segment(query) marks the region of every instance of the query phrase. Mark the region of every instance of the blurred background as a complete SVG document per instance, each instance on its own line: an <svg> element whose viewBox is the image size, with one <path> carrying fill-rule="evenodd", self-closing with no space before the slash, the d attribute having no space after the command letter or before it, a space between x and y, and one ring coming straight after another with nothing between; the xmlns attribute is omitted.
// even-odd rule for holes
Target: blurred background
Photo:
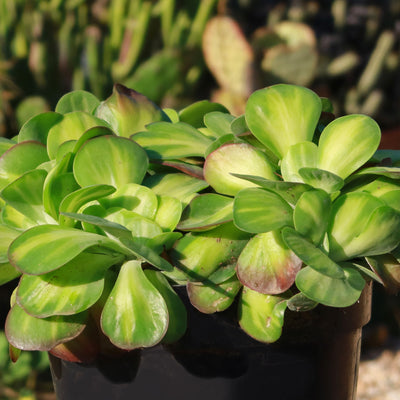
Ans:
<svg viewBox="0 0 400 400"><path fill-rule="evenodd" d="M235 115L242 115L245 102L250 93L258 88L281 82L292 83L307 86L333 102L335 114L364 113L376 119L383 131L382 148L400 148L400 0L286 0L157 0L0 0L0 136L12 138L26 120L40 112L54 109L55 103L67 91L82 89L90 91L103 100L111 94L113 83L119 82L144 94L163 107L181 108L196 100L209 99L222 103ZM0 399L37 399L54 398L48 386L47 361L40 355L27 355L13 367L9 361L4 336L0 331ZM376 287L374 295L373 320L365 332L365 358L371 358L367 351L392 346L388 363L395 369L400 370L400 356L396 359L397 349L392 349L399 336L400 320L400 304L397 297ZM3 287L0 291L0 307L7 309L8 294ZM372 357L376 362L383 352L379 352ZM400 385L394 398L400 399ZM359 400L376 398L360 395ZM375 399L384 400L382 393ZM360 388L366 390L363 381Z"/></svg>

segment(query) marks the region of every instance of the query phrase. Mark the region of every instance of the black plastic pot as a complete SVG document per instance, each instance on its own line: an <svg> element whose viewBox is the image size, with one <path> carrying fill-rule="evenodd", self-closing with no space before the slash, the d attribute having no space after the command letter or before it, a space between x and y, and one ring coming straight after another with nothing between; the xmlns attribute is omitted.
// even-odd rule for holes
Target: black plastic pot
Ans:
<svg viewBox="0 0 400 400"><path fill-rule="evenodd" d="M320 306L308 313L288 313L283 336L278 343L267 345L254 341L240 330L230 311L213 315L204 315L189 307L189 329L183 339L171 346L158 345L153 348L134 351L118 359L100 358L94 364L88 365L69 362L50 356L54 386L58 400L81 400L90 398L109 400L127 399L166 400L239 400L254 395L273 400L355 400L362 327L370 320L371 287L364 290L361 300L353 306L345 309L335 309Z"/></svg>

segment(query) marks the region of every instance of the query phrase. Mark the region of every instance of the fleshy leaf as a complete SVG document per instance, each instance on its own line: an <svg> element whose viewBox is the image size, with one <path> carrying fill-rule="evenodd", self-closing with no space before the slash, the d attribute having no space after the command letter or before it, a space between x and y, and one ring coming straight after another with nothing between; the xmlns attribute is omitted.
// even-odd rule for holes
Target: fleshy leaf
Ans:
<svg viewBox="0 0 400 400"><path fill-rule="evenodd" d="M86 232L77 229L62 227L55 225L39 225L24 232L12 242L9 248L9 256L10 262L20 270L27 274L38 275L50 272L63 266L85 250L93 246L100 245L107 249L111 249L124 254L130 254L130 252L114 241L104 236Z"/></svg>
<svg viewBox="0 0 400 400"><path fill-rule="evenodd" d="M279 294L285 292L291 287L295 280L296 275L302 266L302 262L284 243L279 232L276 231L259 234L250 239L246 246L240 255L237 264L237 274L240 281L247 287L258 292L266 294Z"/></svg>
<svg viewBox="0 0 400 400"><path fill-rule="evenodd" d="M281 172L283 177L285 181L290 182L303 182L303 178L300 176L299 171L302 168L316 168L318 160L318 149L315 143L311 142L302 142L293 145L289 148L287 152L283 158L281 164Z"/></svg>
<svg viewBox="0 0 400 400"><path fill-rule="evenodd" d="M372 257L366 257L367 262L373 270L379 277L382 281L384 285L389 290L393 292L397 292L400 287L400 264L399 260L395 258L392 254L386 254Z"/></svg>
<svg viewBox="0 0 400 400"><path fill-rule="evenodd" d="M253 233L259 233L271 231L282 228L284 226L292 226L292 207L276 193L260 188L248 188L240 191L235 198L233 212L234 222L239 229Z"/></svg>
<svg viewBox="0 0 400 400"><path fill-rule="evenodd" d="M18 277L21 276L21 272L17 270L14 266L7 262L0 264L0 285L2 285L13 280Z"/></svg>
<svg viewBox="0 0 400 400"><path fill-rule="evenodd" d="M181 338L185 332L187 327L187 314L186 309L182 301L175 291L172 288L165 277L159 272L152 270L144 270L145 274L147 278L161 294L166 303L169 317L168 328L166 333L162 340L163 343L171 343L175 342Z"/></svg>
<svg viewBox="0 0 400 400"><path fill-rule="evenodd" d="M333 193L339 190L344 186L344 182L342 178L328 171L315 168L305 167L298 170L299 174L304 182L305 183L316 188L322 189L329 193Z"/></svg>
<svg viewBox="0 0 400 400"><path fill-rule="evenodd" d="M308 298L301 292L300 292L290 298L287 302L288 309L295 312L303 312L311 310L315 308L318 304L318 303Z"/></svg>
<svg viewBox="0 0 400 400"><path fill-rule="evenodd" d="M179 111L179 117L180 121L185 122L197 128L204 126L204 116L209 113L216 111L224 113L228 113L228 110L222 105L218 103L209 102L208 100L202 100L191 104Z"/></svg>
<svg viewBox="0 0 400 400"><path fill-rule="evenodd" d="M264 153L250 145L244 144L230 144L222 146L210 154L206 159L204 166L204 176L207 182L218 192L222 194L234 195L240 190L247 187L251 187L255 186L253 183L236 177L232 174L240 174L260 176L270 180L278 180L272 167Z"/></svg>
<svg viewBox="0 0 400 400"><path fill-rule="evenodd" d="M328 230L329 248L329 253L332 258L337 261L349 259L360 256L369 256L387 253L396 247L400 238L400 216L398 212L392 208L387 206L380 200L367 193L359 192L354 192L342 196L333 203L330 226Z"/></svg>
<svg viewBox="0 0 400 400"><path fill-rule="evenodd" d="M47 138L47 149L49 157L52 159L56 157L58 149L62 143L71 140L78 140L84 133L87 129L97 126L108 126L106 122L87 113L78 111L64 114L60 120L50 128Z"/></svg>
<svg viewBox="0 0 400 400"><path fill-rule="evenodd" d="M373 119L365 115L349 115L336 119L326 126L321 135L318 147L319 156L318 163L318 168L329 171L339 176L344 179L359 168L371 158L379 146L381 135L379 126Z"/></svg>
<svg viewBox="0 0 400 400"><path fill-rule="evenodd" d="M347 307L353 304L358 300L365 285L365 281L360 273L353 266L341 266L345 275L344 279L336 279L316 271L310 267L306 267L299 271L296 278L296 284L299 290L304 293L307 297L317 302L327 306L336 307Z"/></svg>
<svg viewBox="0 0 400 400"><path fill-rule="evenodd" d="M341 267L332 260L321 250L311 243L292 228L286 227L282 231L282 236L286 244L306 265L324 275L337 279L343 279L345 275Z"/></svg>
<svg viewBox="0 0 400 400"><path fill-rule="evenodd" d="M46 148L40 143L31 141L27 141L13 146L0 157L0 189L4 188L7 185L24 174L25 173L34 169L41 164L49 160L47 155Z"/></svg>
<svg viewBox="0 0 400 400"><path fill-rule="evenodd" d="M233 199L231 198L211 193L196 196L185 209L178 227L181 230L206 230L211 229L215 226L233 220Z"/></svg>
<svg viewBox="0 0 400 400"><path fill-rule="evenodd" d="M18 142L32 141L36 141L46 145L48 133L51 127L55 125L63 119L63 117L61 114L54 112L47 112L36 115L25 122L20 131L18 135Z"/></svg>
<svg viewBox="0 0 400 400"><path fill-rule="evenodd" d="M61 97L57 103L55 111L61 114L64 114L75 111L83 111L92 114L100 103L96 96L89 92L82 90L77 90L66 94Z"/></svg>
<svg viewBox="0 0 400 400"><path fill-rule="evenodd" d="M106 269L121 259L121 257L113 257L105 255L88 253L84 252L57 270L43 275L35 276L25 274L20 281L17 292L17 302L26 312L36 317L43 318L55 315L70 315L79 313L87 309L95 303L100 297L102 293L104 285L104 276Z"/></svg>
<svg viewBox="0 0 400 400"><path fill-rule="evenodd" d="M74 160L73 171L76 180L82 187L99 184L108 184L118 188L128 183L141 183L146 173L148 165L148 161L146 153L140 146L130 139L114 136L100 136L86 142L79 150Z"/></svg>
<svg viewBox="0 0 400 400"><path fill-rule="evenodd" d="M247 124L254 136L267 147L271 150L281 159L283 158L291 146L297 143L312 140L320 115L322 107L319 96L307 88L293 85L279 84L258 90L251 94L247 102L245 115Z"/></svg>
<svg viewBox="0 0 400 400"><path fill-rule="evenodd" d="M156 122L147 126L147 131L137 133L131 138L145 149L150 159L177 159L185 157L203 157L207 148L212 142L212 140L188 124L181 122L174 124L163 122Z"/></svg>
<svg viewBox="0 0 400 400"><path fill-rule="evenodd" d="M294 228L302 235L308 238L317 246L322 242L328 226L330 209L331 209L331 202L330 197L324 190L311 190L302 194L295 207L293 214Z"/></svg>
<svg viewBox="0 0 400 400"><path fill-rule="evenodd" d="M284 315L286 308L286 298L281 296L263 294L244 287L239 302L238 312L239 314L239 322L241 327L248 335L261 342L270 343L277 341L280 338L284 321Z"/></svg>
<svg viewBox="0 0 400 400"><path fill-rule="evenodd" d="M233 276L219 285L216 285L208 282L198 283L193 283L189 282L187 285L187 290L190 301L193 306L203 313L210 314L223 311L230 307L234 300L242 285L235 276Z"/></svg>
<svg viewBox="0 0 400 400"><path fill-rule="evenodd" d="M104 333L108 336L112 343L120 348L130 350L137 348L150 347L160 342L167 332L169 316L167 306L163 297L146 276L142 269L141 262L132 260L123 264L114 287L104 307L101 318L101 326Z"/></svg>
<svg viewBox="0 0 400 400"><path fill-rule="evenodd" d="M165 231L173 231L176 227L180 220L182 212L182 205L180 201L176 198L164 195L158 195L158 205L155 217L155 222Z"/></svg>
<svg viewBox="0 0 400 400"><path fill-rule="evenodd" d="M214 133L216 137L220 137L225 135L231 133L231 123L236 118L232 115L225 113L215 111L209 113L204 116L204 125L208 128Z"/></svg>
<svg viewBox="0 0 400 400"><path fill-rule="evenodd" d="M78 336L84 330L88 313L85 312L69 316L55 316L43 319L36 318L28 314L19 306L16 304L11 308L6 321L5 330L7 338L11 345L22 350L32 351L36 350L43 351L48 351L57 345L68 341Z"/></svg>

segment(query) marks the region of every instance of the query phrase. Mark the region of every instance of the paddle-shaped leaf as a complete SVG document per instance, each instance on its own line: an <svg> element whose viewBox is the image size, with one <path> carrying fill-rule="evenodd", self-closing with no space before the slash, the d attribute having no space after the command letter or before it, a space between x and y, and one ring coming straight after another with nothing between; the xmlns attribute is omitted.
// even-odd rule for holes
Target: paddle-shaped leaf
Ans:
<svg viewBox="0 0 400 400"><path fill-rule="evenodd" d="M176 159L195 156L204 157L206 149L212 142L212 140L188 124L180 122L174 124L165 122L156 122L147 126L147 131L137 133L132 136L132 139L145 149L150 159Z"/></svg>
<svg viewBox="0 0 400 400"><path fill-rule="evenodd" d="M212 193L197 195L185 209L183 212L181 220L178 226L178 229L183 230L207 230L211 229L215 226L233 220L233 199L231 198Z"/></svg>
<svg viewBox="0 0 400 400"><path fill-rule="evenodd" d="M7 185L24 174L25 173L34 169L39 165L49 160L47 155L46 148L38 142L29 141L15 145L5 152L0 158L0 189L4 188Z"/></svg>
<svg viewBox="0 0 400 400"><path fill-rule="evenodd" d="M341 267L333 261L321 250L311 243L292 228L286 227L282 230L282 237L287 245L304 263L313 269L327 276L338 279L343 279L345 275Z"/></svg>
<svg viewBox="0 0 400 400"><path fill-rule="evenodd" d="M359 192L354 192L342 196L334 202L331 217L331 222L328 230L329 248L329 254L334 260L338 261L345 260L360 256L384 254L394 249L397 245L400 238L400 214L392 208L387 206L380 200L367 193Z"/></svg>
<svg viewBox="0 0 400 400"><path fill-rule="evenodd" d="M344 179L359 168L371 158L379 146L381 135L379 126L373 119L365 115L350 115L338 118L331 122L323 131L320 138L318 148L318 168L329 171L339 176Z"/></svg>
<svg viewBox="0 0 400 400"><path fill-rule="evenodd" d="M318 160L318 149L315 143L311 142L302 142L290 146L288 150L282 160L281 165L281 173L284 180L288 182L303 182L303 178L300 176L299 171L302 168L316 168Z"/></svg>
<svg viewBox="0 0 400 400"><path fill-rule="evenodd" d="M159 272L152 270L144 270L145 274L147 278L161 294L164 299L167 306L169 318L167 331L162 340L163 343L171 343L175 342L181 338L185 332L187 327L187 314L185 306L180 298L170 285L165 277Z"/></svg>
<svg viewBox="0 0 400 400"><path fill-rule="evenodd" d="M292 215L293 211L291 206L279 195L271 191L260 188L248 188L240 191L236 196L234 201L233 216L235 225L246 232L259 233L271 231L279 229L285 226L292 226Z"/></svg>
<svg viewBox="0 0 400 400"><path fill-rule="evenodd" d="M366 257L366 260L375 273L377 274L382 281L383 285L389 290L395 293L397 292L400 286L400 264L399 260L395 258L392 254L386 254L372 257Z"/></svg>
<svg viewBox="0 0 400 400"><path fill-rule="evenodd" d="M261 342L270 343L275 342L281 336L284 319L284 315L286 308L286 297L280 296L263 294L244 287L239 301L238 310L238 315L240 326L248 335Z"/></svg>
<svg viewBox="0 0 400 400"><path fill-rule="evenodd" d="M19 306L16 303L11 309L7 317L5 328L6 335L9 342L13 346L22 350L33 351L37 350L42 351L48 351L57 345L68 341L78 336L84 329L86 325L87 313L85 312L69 316L55 316L43 319L36 318L28 314Z"/></svg>
<svg viewBox="0 0 400 400"><path fill-rule="evenodd" d="M0 225L0 263L6 263L9 261L8 258L8 248L12 241L21 233L20 231L13 228L5 225ZM0 269L2 268L1 266Z"/></svg>
<svg viewBox="0 0 400 400"><path fill-rule="evenodd" d="M222 194L234 195L240 190L247 187L252 187L256 185L246 180L240 179L232 174L256 175L271 180L279 180L270 163L264 153L250 145L244 143L242 144L230 144L222 146L210 154L206 159L204 166L204 176L207 182L218 192Z"/></svg>
<svg viewBox="0 0 400 400"><path fill-rule="evenodd" d="M201 281L205 279L222 265L234 263L247 242L248 235L234 227L232 223L226 223L212 230L204 232L188 233L176 243L170 254L173 264L188 274L195 281Z"/></svg>
<svg viewBox="0 0 400 400"><path fill-rule="evenodd" d="M0 194L2 199L6 201L6 203L31 220L39 224L50 223L55 221L45 212L43 204L43 187L47 174L46 170L36 169L26 173L3 189Z"/></svg>
<svg viewBox="0 0 400 400"><path fill-rule="evenodd" d="M310 90L303 87L283 84L279 84L273 86L258 90L251 94L247 102L245 115L247 124L254 136L267 147L271 150L281 159L283 158L291 146L297 143L307 141L311 141L320 116L322 106L319 96Z"/></svg>
<svg viewBox="0 0 400 400"><path fill-rule="evenodd" d="M47 141L47 136L50 129L53 126L63 119L63 117L61 114L54 112L47 112L36 115L24 123L18 135L18 142L32 141L36 141L46 145Z"/></svg>
<svg viewBox="0 0 400 400"><path fill-rule="evenodd" d="M233 175L254 183L259 186L270 191L274 192L279 195L287 202L292 205L295 205L303 193L313 188L312 187L303 183L297 182L274 181L268 180L264 178L256 176L235 174Z"/></svg>
<svg viewBox="0 0 400 400"><path fill-rule="evenodd" d="M341 189L344 184L344 180L340 177L328 171L316 168L302 167L298 172L301 177L304 183L305 183L316 188L322 189L328 193L333 193Z"/></svg>
<svg viewBox="0 0 400 400"><path fill-rule="evenodd" d="M76 90L62 96L57 103L55 111L61 114L69 113L75 111L83 111L92 114L99 105L100 101L92 93L82 90Z"/></svg>
<svg viewBox="0 0 400 400"><path fill-rule="evenodd" d="M294 282L297 273L300 269L302 265L302 261L285 245L279 232L275 231L259 234L250 239L246 246L240 255L237 264L237 274L240 281L247 287L258 292L266 294L279 294L288 290Z"/></svg>
<svg viewBox="0 0 400 400"><path fill-rule="evenodd" d="M16 268L9 263L7 262L0 264L0 285L2 285L13 280L21 275L21 272L15 269Z"/></svg>
<svg viewBox="0 0 400 400"><path fill-rule="evenodd" d="M24 232L12 242L9 248L9 258L11 263L24 273L34 275L40 275L54 270L59 268L90 247L99 245L123 254L130 254L130 252L116 242L104 236L86 232L81 230L53 225L39 225Z"/></svg>
<svg viewBox="0 0 400 400"><path fill-rule="evenodd" d="M61 119L50 128L47 138L47 149L49 157L53 159L56 157L58 149L62 143L72 140L77 140L90 128L97 126L109 126L106 122L87 113L78 111L77 111L66 114L64 114Z"/></svg>
<svg viewBox="0 0 400 400"><path fill-rule="evenodd" d="M122 257L114 257L106 255L83 252L62 267L52 272L38 276L28 275L25 274L21 279L17 291L17 303L27 312L31 315L41 318L48 317L54 315L70 315L79 313L91 307L100 297L102 293L104 285L104 276L106 269L119 261L121 261Z"/></svg>
<svg viewBox="0 0 400 400"><path fill-rule="evenodd" d="M107 184L118 188L128 183L141 183L146 173L148 165L148 161L146 153L140 146L130 139L114 136L100 136L86 142L79 150L74 159L73 170L76 181L83 187L98 184Z"/></svg>
<svg viewBox="0 0 400 400"><path fill-rule="evenodd" d="M89 202L109 195L115 192L115 187L108 185L91 185L93 186L84 187L77 190L65 196L61 203L59 207L59 211L65 213L74 213L78 211L82 206ZM65 215L61 214L59 217L59 224L62 226L69 226L74 227L75 221Z"/></svg>
<svg viewBox="0 0 400 400"><path fill-rule="evenodd" d="M118 278L112 291L104 307L101 318L101 326L104 333L108 336L112 343L120 348L130 350L137 348L153 346L161 341L167 331L169 318L167 305L163 297L146 276L139 261L128 261L122 265Z"/></svg>
<svg viewBox="0 0 400 400"><path fill-rule="evenodd" d="M208 187L208 183L203 180L197 179L181 173L172 173L170 174L156 174L146 178L142 184L150 188L158 195L167 195L176 198L182 202L185 207L195 195L198 192Z"/></svg>
<svg viewBox="0 0 400 400"><path fill-rule="evenodd" d="M173 231L176 227L180 220L181 215L182 211L182 206L181 202L177 199L173 197L162 195L158 196L158 206L155 218L155 222L165 231Z"/></svg>
<svg viewBox="0 0 400 400"><path fill-rule="evenodd" d="M301 292L300 292L290 298L287 302L287 306L289 310L297 312L302 312L311 310L315 308L318 304L318 303L308 298Z"/></svg>
<svg viewBox="0 0 400 400"><path fill-rule="evenodd" d="M230 307L239 291L242 286L236 276L233 276L224 282L218 285L212 283L207 281L202 283L193 283L189 282L187 285L187 290L190 301L193 306L203 313L210 314L223 311Z"/></svg>
<svg viewBox="0 0 400 400"><path fill-rule="evenodd" d="M213 112L207 113L204 117L204 123L207 128L211 130L213 134L217 137L221 137L227 134L232 133L231 128L231 124L235 117L227 113L218 112L217 110Z"/></svg>
<svg viewBox="0 0 400 400"><path fill-rule="evenodd" d="M358 300L365 285L365 281L360 273L352 266L346 266L345 263L342 267L345 277L341 279L336 279L321 273L310 267L306 267L299 271L296 278L296 285L300 291L304 293L310 299L327 306L336 307L347 307L353 304Z"/></svg>
<svg viewBox="0 0 400 400"><path fill-rule="evenodd" d="M144 186L134 183L129 183L123 186L122 186L114 193L104 198L99 199L99 202L103 207L108 209L117 207L118 208L123 208L127 210L132 211L144 217L153 219L155 217L158 205L158 200L156 194L150 189Z"/></svg>
<svg viewBox="0 0 400 400"><path fill-rule="evenodd" d="M308 191L302 194L295 207L293 214L294 227L299 233L313 242L317 246L322 242L328 226L331 203L330 196L325 191L316 189Z"/></svg>
<svg viewBox="0 0 400 400"><path fill-rule="evenodd" d="M179 117L180 121L185 122L197 128L204 126L204 116L207 114L215 111L225 113L229 113L229 111L222 105L218 103L214 103L207 100L202 100L191 104L179 111Z"/></svg>

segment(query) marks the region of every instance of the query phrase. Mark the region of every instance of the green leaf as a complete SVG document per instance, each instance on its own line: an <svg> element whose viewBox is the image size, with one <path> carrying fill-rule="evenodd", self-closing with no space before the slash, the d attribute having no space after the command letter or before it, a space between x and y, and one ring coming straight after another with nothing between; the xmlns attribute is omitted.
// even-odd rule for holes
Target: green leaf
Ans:
<svg viewBox="0 0 400 400"><path fill-rule="evenodd" d="M324 275L337 279L343 279L345 275L341 267L332 260L325 253L299 234L293 228L285 227L282 231L282 235L283 239L287 245L306 265Z"/></svg>
<svg viewBox="0 0 400 400"><path fill-rule="evenodd" d="M7 226L3 224L0 225L0 264L6 263L9 261L7 251L8 253L8 248L11 243L15 238L19 236L21 232L18 230Z"/></svg>
<svg viewBox="0 0 400 400"><path fill-rule="evenodd" d="M222 146L228 144L241 144L246 143L245 141L232 134L227 134L219 137L210 144L207 148L205 152L204 157L207 157L213 152Z"/></svg>
<svg viewBox="0 0 400 400"><path fill-rule="evenodd" d="M347 307L353 304L358 300L365 285L365 281L360 273L354 267L342 266L343 271L346 276L342 279L335 279L319 272L310 267L306 267L299 271L296 278L296 284L299 290L310 299L327 306L336 307Z"/></svg>
<svg viewBox="0 0 400 400"><path fill-rule="evenodd" d="M165 122L156 122L147 126L147 131L135 133L131 138L145 149L150 159L166 159L172 160L187 157L203 157L207 148L212 142L212 140L188 124L180 122L174 124Z"/></svg>
<svg viewBox="0 0 400 400"><path fill-rule="evenodd" d="M365 115L348 115L334 120L324 129L320 137L318 149L319 155L318 164L318 168L329 171L339 176L344 179L359 168L373 156L379 145L381 137L380 129L377 123L371 118Z"/></svg>
<svg viewBox="0 0 400 400"><path fill-rule="evenodd" d="M57 159L59 158L60 152L61 147L62 147L67 144L72 143L74 144L72 149L71 150L74 156L78 151L84 144L85 142L91 139L102 136L113 136L114 134L112 130L107 127L103 126L96 126L92 128L90 128L83 133L77 141L72 140L67 142L65 142L60 146L58 151L57 154Z"/></svg>
<svg viewBox="0 0 400 400"><path fill-rule="evenodd" d="M207 100L202 100L194 103L182 109L179 113L179 117L180 121L185 122L191 125L196 128L204 127L204 116L209 113L216 111L224 113L230 113L223 105L216 103L210 102Z"/></svg>
<svg viewBox="0 0 400 400"><path fill-rule="evenodd" d="M400 238L400 214L392 208L387 206L380 200L367 193L359 192L355 192L340 196L333 204L330 226L328 230L329 248L329 253L332 258L337 261L345 260L360 256L369 256L387 253L396 247Z"/></svg>
<svg viewBox="0 0 400 400"><path fill-rule="evenodd" d="M361 169L362 170L356 172L351 178L356 178L360 176L367 175L376 175L389 178L398 180L399 178L400 180L400 168L398 167L386 167L378 166L376 167L372 167Z"/></svg>
<svg viewBox="0 0 400 400"><path fill-rule="evenodd" d="M1 192L1 198L5 200L7 204L14 208L19 212L31 220L39 224L55 222L45 211L43 204L43 187L47 173L45 170L37 169L28 172L4 188Z"/></svg>
<svg viewBox="0 0 400 400"><path fill-rule="evenodd" d="M222 146L210 154L206 159L204 166L204 176L206 181L219 193L229 195L235 195L243 188L256 186L254 184L246 180L238 178L233 174L256 175L271 180L278 180L278 179L269 161L263 152L247 144L244 143L240 144L230 144Z"/></svg>
<svg viewBox="0 0 400 400"><path fill-rule="evenodd" d="M77 90L66 94L60 98L56 106L55 111L61 114L64 114L75 111L83 111L88 113L92 115L100 103L96 96L89 92L82 90Z"/></svg>
<svg viewBox="0 0 400 400"><path fill-rule="evenodd" d="M331 200L329 195L323 190L318 189L308 191L302 194L295 207L293 214L294 227L302 236L306 237L317 246L322 242L328 227L329 217L331 206Z"/></svg>
<svg viewBox="0 0 400 400"><path fill-rule="evenodd" d="M280 296L263 294L244 287L241 296L239 300L238 313L239 322L241 327L248 335L261 342L272 343L276 341L280 338L284 321L284 315L286 308L286 297Z"/></svg>
<svg viewBox="0 0 400 400"><path fill-rule="evenodd" d="M207 230L211 229L215 226L233 220L233 199L231 198L211 193L196 196L185 209L178 227L181 230Z"/></svg>
<svg viewBox="0 0 400 400"><path fill-rule="evenodd" d="M5 327L5 331L9 342L13 346L22 350L33 351L49 351L58 344L64 343L78 336L84 329L86 325L87 313L85 312L69 316L57 316L41 319L32 316L26 313L21 307L16 304L11 309L8 315Z"/></svg>
<svg viewBox="0 0 400 400"><path fill-rule="evenodd" d="M234 227L232 223L227 223L209 231L192 233L187 234L176 243L170 254L172 262L176 267L189 275L192 281L202 281L223 265L234 263L247 242L249 234L245 234Z"/></svg>
<svg viewBox="0 0 400 400"><path fill-rule="evenodd" d="M311 141L320 116L322 106L320 98L313 92L306 88L293 85L279 84L255 91L249 98L247 102L245 115L247 124L251 131L257 139L270 149L281 159L283 158L291 146L297 143L307 141Z"/></svg>
<svg viewBox="0 0 400 400"><path fill-rule="evenodd" d="M24 232L12 242L9 248L9 258L11 263L24 273L34 275L40 275L57 269L73 259L85 250L93 246L102 246L106 249L113 250L121 254L130 254L130 252L116 242L106 237L76 229L51 225L39 225Z"/></svg>
<svg viewBox="0 0 400 400"><path fill-rule="evenodd" d="M29 141L14 145L0 157L0 189L4 188L8 184L17 179L25 173L34 169L48 160L46 149L43 145L37 142Z"/></svg>
<svg viewBox="0 0 400 400"><path fill-rule="evenodd" d="M372 257L366 257L366 260L375 273L378 275L385 288L393 292L397 292L400 287L400 264L399 260L395 258L392 254L386 254Z"/></svg>
<svg viewBox="0 0 400 400"><path fill-rule="evenodd" d="M303 179L299 173L300 168L316 168L318 159L318 149L316 145L312 142L300 142L289 147L289 148L282 160L281 165L281 171L283 179L288 182L303 182Z"/></svg>
<svg viewBox="0 0 400 400"><path fill-rule="evenodd" d="M21 276L21 272L15 269L16 268L9 263L7 262L0 264L0 285L3 285Z"/></svg>
<svg viewBox="0 0 400 400"><path fill-rule="evenodd" d="M172 288L165 277L159 272L147 269L144 272L147 278L160 293L164 299L167 306L169 318L168 323L168 328L166 333L162 340L163 343L174 343L182 337L186 331L187 327L187 315L186 308L179 296L177 294Z"/></svg>
<svg viewBox="0 0 400 400"><path fill-rule="evenodd" d="M60 213L67 213L65 212L73 213L77 212L81 207L87 203L109 195L115 192L115 187L108 185L93 185L91 186L83 187L65 196L60 205L59 208ZM64 214L59 215L59 224L62 226L69 226L74 227L75 221Z"/></svg>
<svg viewBox="0 0 400 400"><path fill-rule="evenodd" d="M47 149L50 159L54 159L56 157L58 149L62 143L71 140L77 140L90 128L97 126L109 126L106 122L87 113L78 111L77 111L66 114L64 114L60 120L50 128L47 138Z"/></svg>
<svg viewBox="0 0 400 400"><path fill-rule="evenodd" d="M302 265L302 261L289 249L283 241L279 232L276 231L259 234L250 239L246 246L240 255L237 264L237 276L244 286L261 293L268 294L279 294L285 292L293 285L297 273L300 269Z"/></svg>
<svg viewBox="0 0 400 400"><path fill-rule="evenodd" d="M204 117L204 123L207 128L211 130L216 137L221 137L232 132L231 129L231 124L235 117L229 114L216 111L213 112L207 113Z"/></svg>
<svg viewBox="0 0 400 400"><path fill-rule="evenodd" d="M303 183L297 182L271 181L261 177L248 175L233 174L233 175L249 181L261 187L277 194L283 198L287 202L292 205L295 205L304 192L305 192L313 188L312 187Z"/></svg>
<svg viewBox="0 0 400 400"><path fill-rule="evenodd" d="M171 174L158 174L147 177L143 182L144 185L150 188L158 195L164 195L176 198L182 202L185 207L195 195L198 192L208 187L208 183L203 180L197 179L181 173L173 173Z"/></svg>
<svg viewBox="0 0 400 400"><path fill-rule="evenodd" d="M99 199L99 203L106 209L115 208L123 208L127 210L132 211L144 217L153 219L156 215L158 204L158 200L156 194L150 189L144 186L134 183L128 183L118 188L113 194Z"/></svg>
<svg viewBox="0 0 400 400"><path fill-rule="evenodd" d="M70 315L79 313L91 307L100 297L102 293L104 285L104 276L106 269L122 259L119 257L113 257L101 254L89 253L84 252L80 254L72 260L57 270L49 273L37 276L29 275L24 274L20 281L17 292L17 303L27 312L31 315L36 317L43 318L55 315Z"/></svg>
<svg viewBox="0 0 400 400"><path fill-rule="evenodd" d="M46 145L47 141L47 137L50 130L53 126L60 122L64 118L61 114L54 112L45 112L37 115L28 120L22 127L18 135L18 142L32 141L36 141Z"/></svg>
<svg viewBox="0 0 400 400"><path fill-rule="evenodd" d="M315 168L304 167L298 170L299 174L302 178L305 183L318 189L322 189L328 193L333 193L340 190L344 186L344 182L342 178L328 171Z"/></svg>
<svg viewBox="0 0 400 400"><path fill-rule="evenodd" d="M158 206L154 221L165 231L173 231L179 223L181 217L182 211L182 206L181 202L177 199L173 197L162 195L158 196Z"/></svg>
<svg viewBox="0 0 400 400"><path fill-rule="evenodd" d="M239 229L253 233L259 233L271 231L279 229L285 226L292 226L292 207L276 193L260 188L248 188L240 191L235 198L233 212L234 222Z"/></svg>
<svg viewBox="0 0 400 400"><path fill-rule="evenodd" d="M233 276L224 282L218 285L211 283L207 281L202 283L193 283L189 282L187 285L187 290L190 302L197 309L203 313L210 314L223 311L230 307L239 291L242 286L236 277L237 276Z"/></svg>
<svg viewBox="0 0 400 400"><path fill-rule="evenodd" d="M141 183L147 171L148 163L147 155L142 148L133 141L129 139L115 136L100 136L88 141L83 145L75 156L73 168L74 175L76 180L82 187L99 184L107 184L119 188L128 183Z"/></svg>
<svg viewBox="0 0 400 400"><path fill-rule="evenodd" d="M303 294L305 293L300 292L290 298L287 302L287 306L289 310L296 312L303 312L311 310L315 308L318 304L318 303L310 299Z"/></svg>
<svg viewBox="0 0 400 400"><path fill-rule="evenodd" d="M101 318L101 326L103 331L108 337L112 343L120 348L130 350L138 348L153 346L161 341L167 331L168 325L168 309L165 301L161 294L147 278L142 269L141 262L137 261L128 261L122 266L116 283L104 307Z"/></svg>

